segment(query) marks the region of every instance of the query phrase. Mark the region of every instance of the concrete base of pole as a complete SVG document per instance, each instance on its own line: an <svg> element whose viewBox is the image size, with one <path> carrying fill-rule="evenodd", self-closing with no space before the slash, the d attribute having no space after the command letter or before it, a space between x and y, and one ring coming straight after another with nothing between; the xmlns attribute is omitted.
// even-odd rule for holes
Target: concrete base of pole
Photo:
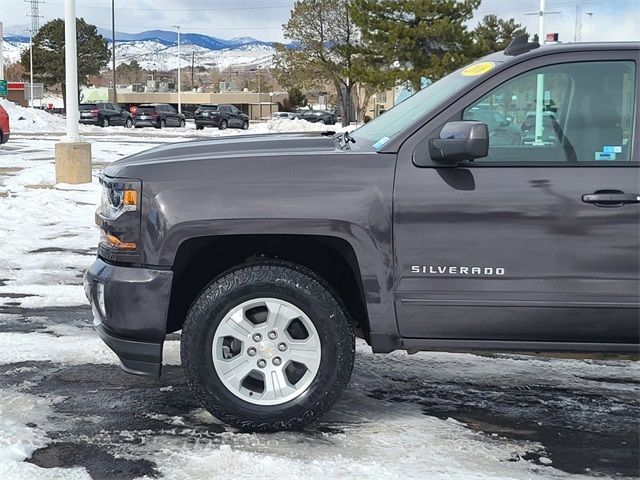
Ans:
<svg viewBox="0 0 640 480"><path fill-rule="evenodd" d="M73 184L90 183L92 180L91 143L77 142L62 143L55 144L55 159L56 183L64 183Z"/></svg>

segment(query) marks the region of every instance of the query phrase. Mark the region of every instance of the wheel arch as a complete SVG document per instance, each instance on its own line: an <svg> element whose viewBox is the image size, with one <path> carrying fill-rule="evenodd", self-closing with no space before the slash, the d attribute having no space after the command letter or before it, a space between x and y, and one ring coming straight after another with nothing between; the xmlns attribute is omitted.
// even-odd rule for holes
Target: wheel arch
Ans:
<svg viewBox="0 0 640 480"><path fill-rule="evenodd" d="M319 235L285 234L255 235L244 234L240 235L209 236L192 238L181 243L175 256L173 267L174 275L166 331L170 333L181 328L190 305L200 293L211 281L231 268L261 260L275 259L288 261L309 268L330 284L344 304L358 334L369 340L369 320L360 270L354 249L346 240L336 237Z"/></svg>

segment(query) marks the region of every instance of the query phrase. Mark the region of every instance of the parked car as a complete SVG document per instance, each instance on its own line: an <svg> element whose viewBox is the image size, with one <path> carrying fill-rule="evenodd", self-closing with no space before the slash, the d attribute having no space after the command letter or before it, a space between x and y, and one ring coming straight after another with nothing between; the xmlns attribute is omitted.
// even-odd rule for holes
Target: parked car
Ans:
<svg viewBox="0 0 640 480"><path fill-rule="evenodd" d="M166 104L141 104L135 109L134 118L135 127L154 127L158 129L168 127L185 127L186 123L185 117L182 113L178 113L173 106Z"/></svg>
<svg viewBox="0 0 640 480"><path fill-rule="evenodd" d="M280 118L285 119L293 119L297 118L298 114L299 113L291 112L285 112L279 111L281 112L276 112L272 113L271 118L274 119L278 119Z"/></svg>
<svg viewBox="0 0 640 480"><path fill-rule="evenodd" d="M464 120L476 120L485 123L488 127L490 142L493 146L500 145L518 145L522 144L522 136L519 129L511 124L511 119L506 118L503 114L495 110L487 108L483 106L479 106L465 112Z"/></svg>
<svg viewBox="0 0 640 480"><path fill-rule="evenodd" d="M0 144L4 144L4 143L8 142L10 135L10 121L9 116L5 109L0 105Z"/></svg>
<svg viewBox="0 0 640 480"><path fill-rule="evenodd" d="M334 125L336 122L336 115L331 112L327 111L315 110L303 110L297 114L296 118L298 118L312 123L316 123L320 122L326 125Z"/></svg>
<svg viewBox="0 0 640 480"><path fill-rule="evenodd" d="M374 351L535 352L638 354L640 343L640 155L638 134L637 69L640 43L570 43L541 47L521 36L503 52L494 53L440 79L354 131L330 136L319 133L242 136L171 144L109 163L102 174L103 202L95 217L102 234L96 259L85 275L85 291L90 301L98 334L118 355L126 372L159 376L165 336L181 330L181 360L188 385L210 413L235 427L262 431L298 428L325 412L348 384L355 358L355 335L362 336ZM567 82L546 82L562 119L562 145L490 145L487 123L464 119L466 112L517 94L535 98L537 76L550 74L565 77Z"/></svg>
<svg viewBox="0 0 640 480"><path fill-rule="evenodd" d="M200 105L195 112L194 117L196 125L196 129L200 130L206 127L216 127L222 130L229 128L240 128L246 131L249 127L249 117L233 105L222 105Z"/></svg>
<svg viewBox="0 0 640 480"><path fill-rule="evenodd" d="M543 111L542 123L543 127L542 134L542 141L547 144L555 144L559 142L558 133L559 125L553 112ZM526 113L525 117L520 126L524 143L529 144L535 142L536 112L532 111Z"/></svg>
<svg viewBox="0 0 640 480"><path fill-rule="evenodd" d="M132 127L134 123L133 117L131 113L116 103L104 102L99 102L95 103L83 103L79 105L80 115L80 123L95 125L103 127L107 127L112 125L117 126L124 126L128 128Z"/></svg>

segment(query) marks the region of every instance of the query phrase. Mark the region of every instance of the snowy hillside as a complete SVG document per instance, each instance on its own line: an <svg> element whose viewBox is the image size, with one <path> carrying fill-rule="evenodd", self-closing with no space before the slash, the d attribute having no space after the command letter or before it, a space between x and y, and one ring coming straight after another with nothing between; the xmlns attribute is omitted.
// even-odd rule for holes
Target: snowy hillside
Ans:
<svg viewBox="0 0 640 480"><path fill-rule="evenodd" d="M181 67L187 67L191 65L192 51L194 55L195 66L216 67L222 70L231 67L256 67L260 66L267 67L271 65L275 49L267 45L253 44L230 48L213 50L202 46L190 44L182 44L180 50ZM129 63L135 59L144 69L172 70L177 67L177 45L166 45L157 41L147 40L143 41L134 41L117 44L117 63Z"/></svg>
<svg viewBox="0 0 640 480"><path fill-rule="evenodd" d="M275 49L270 45L263 42L256 41L225 48L208 48L207 42L189 43L182 43L180 51L181 67L191 67L192 51L194 55L195 65L209 68L216 67L222 70L235 67L267 67L271 65ZM135 59L144 69L159 70L169 70L177 68L177 45L158 38L152 39L136 40L117 43L117 63L129 63ZM28 43L17 37L13 37L4 42L4 53L6 60L10 63L19 61L21 51L28 49ZM235 39L241 41L246 39Z"/></svg>

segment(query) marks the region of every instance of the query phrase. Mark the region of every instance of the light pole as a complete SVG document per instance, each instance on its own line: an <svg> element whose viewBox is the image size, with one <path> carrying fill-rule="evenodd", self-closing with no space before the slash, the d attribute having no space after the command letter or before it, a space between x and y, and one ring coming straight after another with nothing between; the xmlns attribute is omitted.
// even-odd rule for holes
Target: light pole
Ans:
<svg viewBox="0 0 640 480"><path fill-rule="evenodd" d="M178 88L178 112L181 113L181 69L180 62L181 64L180 51L180 27L181 26L177 25L172 26L177 29L177 40L178 54L177 52L178 58L177 78Z"/></svg>
<svg viewBox="0 0 640 480"><path fill-rule="evenodd" d="M586 13L589 17L589 33L588 38L589 36L589 41L592 41L592 19L593 13L594 12L590 11Z"/></svg>
<svg viewBox="0 0 640 480"><path fill-rule="evenodd" d="M0 20L0 80L4 80L4 68L3 49L3 24Z"/></svg>
<svg viewBox="0 0 640 480"><path fill-rule="evenodd" d="M30 32L30 44L29 42L30 56L30 99L29 105L32 109L34 106L34 89L33 84L34 80L33 71L33 29L31 29Z"/></svg>
<svg viewBox="0 0 640 480"><path fill-rule="evenodd" d="M69 183L73 184L88 183L92 182L91 153L91 144L81 141L79 133L79 119L77 51L76 13L75 0L65 0L65 81L66 103L65 107L67 136L55 145L55 161L56 183Z"/></svg>
<svg viewBox="0 0 640 480"><path fill-rule="evenodd" d="M112 73L113 87L112 85L113 91L113 102L117 103L116 77L116 50L115 27L115 0L112 0Z"/></svg>

